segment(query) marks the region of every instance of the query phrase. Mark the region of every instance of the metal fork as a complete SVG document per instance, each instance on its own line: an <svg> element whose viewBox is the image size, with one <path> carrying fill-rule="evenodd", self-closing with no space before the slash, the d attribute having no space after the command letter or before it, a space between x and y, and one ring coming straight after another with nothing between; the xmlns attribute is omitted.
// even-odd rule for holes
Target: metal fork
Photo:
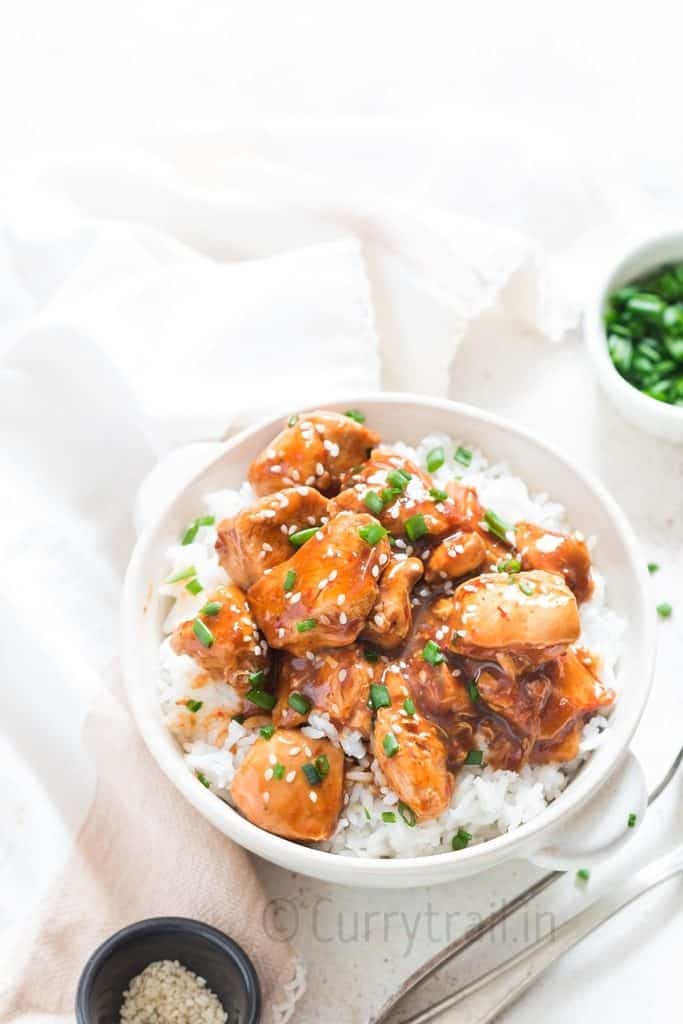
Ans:
<svg viewBox="0 0 683 1024"><path fill-rule="evenodd" d="M371 1024L386 1024L389 1017L407 995L422 984L439 969L564 876L565 871L552 871L445 947L413 972L373 1018ZM465 987L405 1021L404 1024L424 1024L449 1007L462 1003L482 990L483 986L502 978L500 985L511 993L495 1012L499 1012L531 984L540 971L530 971L530 960L548 940L542 939L529 948ZM631 895L625 898L623 889L617 893L625 899L594 923L590 913L600 906L604 912L609 900L601 901L569 921L554 933L555 940L564 927L565 942L574 934L570 926L580 918L586 922L587 930L581 931L567 946L560 942L548 952L557 954L548 958L545 966L585 935L634 899L650 888L683 869L683 862L676 867L675 855L683 858L683 847L639 872L627 890ZM682 747L666 774L648 797L648 806L652 805L672 780L683 760ZM473 1016L470 1024L483 1024L493 1017ZM512 972L516 967L520 974L516 984ZM463 1016L463 1024L470 1023L470 1017ZM636 881L641 886L636 892ZM525 975L529 979L522 984Z"/></svg>

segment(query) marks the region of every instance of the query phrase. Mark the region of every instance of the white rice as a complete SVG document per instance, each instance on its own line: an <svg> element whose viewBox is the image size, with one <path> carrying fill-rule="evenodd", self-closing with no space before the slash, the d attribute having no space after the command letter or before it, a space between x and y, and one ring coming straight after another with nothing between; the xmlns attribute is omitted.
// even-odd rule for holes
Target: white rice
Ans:
<svg viewBox="0 0 683 1024"><path fill-rule="evenodd" d="M345 805L333 838L320 846L343 856L406 857L450 851L452 836L462 827L478 842L500 835L532 819L560 794L580 765L601 742L610 723L603 715L595 715L584 727L578 759L569 764L527 765L519 772L467 767L458 772L451 806L438 818L409 828L396 813L396 822L384 823L382 813L394 809L399 797L389 789L361 734L347 728L340 733L323 713L312 712L302 731L313 739L326 736L356 762L348 771ZM218 741L210 712L218 707L237 707L238 697L227 683L205 680L201 668L189 657L175 655L166 639L161 647L160 702L165 721L183 744L188 769L204 778L218 796L230 803L230 786L236 770L258 735L232 720ZM489 464L481 451L445 434L431 433L414 448L401 442L389 446L426 469L426 453L440 445L447 454L446 463L432 475L437 487L456 477L476 488L483 506L490 507L509 522L524 520L552 529L570 529L563 507L542 493L531 495L522 479L511 474L505 463ZM180 623L195 616L213 589L230 581L215 555L216 527L201 527L192 544L170 548L168 576L193 566L204 590L195 597L185 589L185 580L160 586L160 593L175 598L163 625L167 635ZM594 569L595 588L591 600L580 606L582 632L580 642L602 660L601 678L605 685L618 688L616 672L625 622L606 606L604 578ZM250 486L245 483L239 491L227 490L207 495L197 515L213 514L218 522L256 500ZM178 727L178 701L201 699L204 705L192 718L191 732ZM459 444L473 451L471 465L465 468L452 458Z"/></svg>

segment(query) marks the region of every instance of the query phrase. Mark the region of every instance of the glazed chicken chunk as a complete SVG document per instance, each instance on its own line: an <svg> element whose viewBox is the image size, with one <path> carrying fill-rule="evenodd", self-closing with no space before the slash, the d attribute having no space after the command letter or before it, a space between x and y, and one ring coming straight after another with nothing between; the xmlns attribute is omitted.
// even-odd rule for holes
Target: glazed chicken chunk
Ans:
<svg viewBox="0 0 683 1024"><path fill-rule="evenodd" d="M516 525L516 546L521 556L522 566L525 570L542 570L562 575L566 583L574 593L579 604L591 598L593 590L590 553L586 542L578 534L570 534L543 528L531 523L521 522Z"/></svg>
<svg viewBox="0 0 683 1024"><path fill-rule="evenodd" d="M370 613L364 635L368 640L383 648L388 649L398 646L408 635L412 622L411 592L413 587L423 574L423 565L420 559L412 557L391 560L380 579L378 598Z"/></svg>
<svg viewBox="0 0 683 1024"><path fill-rule="evenodd" d="M500 573L484 574L460 585L452 598L446 598L434 609L451 631L451 649L461 654L479 659L494 658L499 654L507 654L529 664L539 664L565 652L567 647L578 639L580 628L577 601L561 576L539 571L514 574Z"/></svg>
<svg viewBox="0 0 683 1024"><path fill-rule="evenodd" d="M345 647L318 651L311 658L287 654L282 657L278 686L278 701L273 712L273 719L276 725L294 727L302 724L308 719L309 709L328 714L331 722L339 729L346 727L360 731L365 737L369 737L371 729L371 714L369 703L370 686L377 676L379 665L375 662L368 662L358 644Z"/></svg>
<svg viewBox="0 0 683 1024"><path fill-rule="evenodd" d="M486 545L480 534L473 532L459 531L444 540L434 548L429 557L425 573L425 578L427 582L459 578L474 572L482 566L486 559Z"/></svg>
<svg viewBox="0 0 683 1024"><path fill-rule="evenodd" d="M270 739L257 739L237 770L231 786L231 794L237 808L252 823L272 833L297 841L317 841L329 838L334 831L341 811L343 794L344 758L343 752L326 739L310 739L293 730L283 729L276 731Z"/></svg>
<svg viewBox="0 0 683 1024"><path fill-rule="evenodd" d="M266 570L290 558L295 549L289 536L321 524L327 513L327 500L314 488L302 485L284 489L263 497L253 505L234 516L224 520L218 525L216 547L221 564L235 584L246 589L254 583Z"/></svg>
<svg viewBox="0 0 683 1024"><path fill-rule="evenodd" d="M379 441L379 436L349 416L327 411L315 411L291 418L287 426L253 462L248 475L249 481L257 495L269 494L282 488L301 484L314 487L325 495L337 493L343 475L365 460L369 452Z"/></svg>
<svg viewBox="0 0 683 1024"><path fill-rule="evenodd" d="M266 645L262 642L248 602L240 589L230 585L217 589L207 601L202 610L196 618L180 624L171 636L171 647L176 654L191 656L212 677L222 679L244 696L251 687L249 676L258 672L268 673L270 659Z"/></svg>
<svg viewBox="0 0 683 1024"><path fill-rule="evenodd" d="M275 567L250 588L248 595L256 620L272 647L298 653L313 652L329 647L341 647L352 643L363 629L366 617L377 600L380 574L389 560L390 547L383 530L371 515L343 512L331 519L288 560Z"/></svg>

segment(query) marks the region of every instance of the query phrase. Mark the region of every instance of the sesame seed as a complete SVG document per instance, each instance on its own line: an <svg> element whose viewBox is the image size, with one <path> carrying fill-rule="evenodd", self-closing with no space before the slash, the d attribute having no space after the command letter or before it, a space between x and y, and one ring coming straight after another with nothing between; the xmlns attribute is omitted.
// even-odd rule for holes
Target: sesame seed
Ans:
<svg viewBox="0 0 683 1024"><path fill-rule="evenodd" d="M311 757L312 755L312 751L310 747L305 745L304 750L307 757Z"/></svg>
<svg viewBox="0 0 683 1024"><path fill-rule="evenodd" d="M285 782L289 783L293 782L296 777L296 772L292 770L292 771L288 772L285 778Z"/></svg>
<svg viewBox="0 0 683 1024"><path fill-rule="evenodd" d="M382 553L379 557L379 562L380 566L382 566L386 564L388 560L388 555L384 553Z"/></svg>
<svg viewBox="0 0 683 1024"><path fill-rule="evenodd" d="M339 617L339 621L341 625L343 625L347 624L348 620L346 613L342 612Z"/></svg>
<svg viewBox="0 0 683 1024"><path fill-rule="evenodd" d="M270 794L268 791L264 791L262 799L263 799L263 803L267 805L269 802L270 798Z"/></svg>
<svg viewBox="0 0 683 1024"><path fill-rule="evenodd" d="M347 677L347 671L346 669L342 669L339 673L338 677L340 682L344 682Z"/></svg>
<svg viewBox="0 0 683 1024"><path fill-rule="evenodd" d="M273 777L273 768L267 768L264 773L264 777L266 781L271 781Z"/></svg>
<svg viewBox="0 0 683 1024"><path fill-rule="evenodd" d="M316 475L319 476L323 476L325 472L325 469L322 463L318 462L315 467Z"/></svg>
<svg viewBox="0 0 683 1024"><path fill-rule="evenodd" d="M291 756L295 756L299 754L301 749L299 746L295 746L291 747L289 752Z"/></svg>
<svg viewBox="0 0 683 1024"><path fill-rule="evenodd" d="M346 594L339 594L336 600L338 605L341 606L345 603L346 598Z"/></svg>
<svg viewBox="0 0 683 1024"><path fill-rule="evenodd" d="M282 471L282 467L279 465L274 465L270 467L270 469L271 473L276 474L280 474Z"/></svg>
<svg viewBox="0 0 683 1024"><path fill-rule="evenodd" d="M317 793L315 793L312 789L309 793L309 798L311 802L315 804L316 803L318 798Z"/></svg>
<svg viewBox="0 0 683 1024"><path fill-rule="evenodd" d="M334 569L330 572L328 579L332 581L337 578L338 574L338 570Z"/></svg>
<svg viewBox="0 0 683 1024"><path fill-rule="evenodd" d="M274 766L277 762L277 760L276 756L272 753L270 753L269 756L269 763Z"/></svg>
<svg viewBox="0 0 683 1024"><path fill-rule="evenodd" d="M379 566L376 565L372 567L371 572L371 574L376 580L379 576Z"/></svg>

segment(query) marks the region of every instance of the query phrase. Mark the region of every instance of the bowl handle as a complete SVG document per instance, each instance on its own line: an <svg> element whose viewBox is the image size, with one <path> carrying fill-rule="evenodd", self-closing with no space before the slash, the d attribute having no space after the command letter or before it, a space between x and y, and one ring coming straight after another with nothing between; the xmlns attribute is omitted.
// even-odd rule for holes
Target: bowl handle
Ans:
<svg viewBox="0 0 683 1024"><path fill-rule="evenodd" d="M633 834L642 821L647 807L647 787L642 767L633 754L629 751L603 786L580 810L551 834L545 846L529 855L530 861L541 866L561 870L585 867L598 862L617 851ZM629 826L633 814L636 822Z"/></svg>
<svg viewBox="0 0 683 1024"><path fill-rule="evenodd" d="M144 529L177 493L211 457L222 450L223 444L216 442L197 442L177 448L161 459L144 479L138 490L134 503L133 517L136 534L140 535Z"/></svg>

